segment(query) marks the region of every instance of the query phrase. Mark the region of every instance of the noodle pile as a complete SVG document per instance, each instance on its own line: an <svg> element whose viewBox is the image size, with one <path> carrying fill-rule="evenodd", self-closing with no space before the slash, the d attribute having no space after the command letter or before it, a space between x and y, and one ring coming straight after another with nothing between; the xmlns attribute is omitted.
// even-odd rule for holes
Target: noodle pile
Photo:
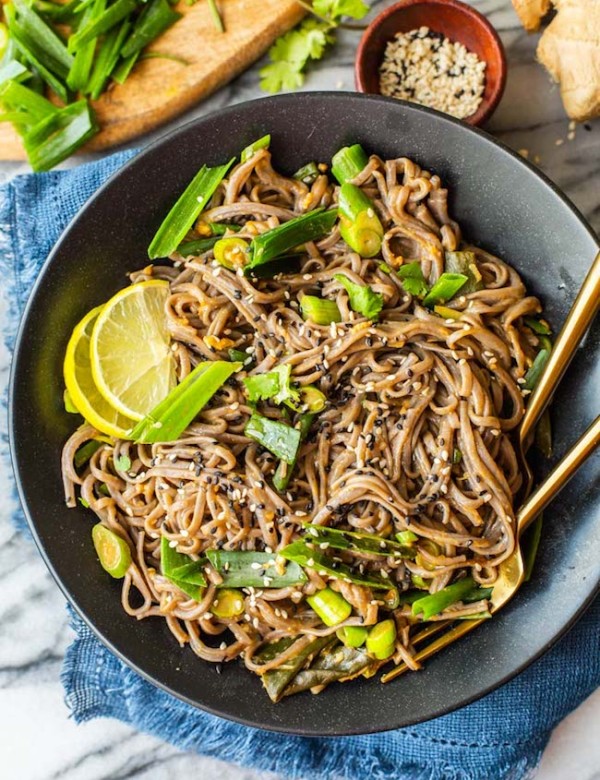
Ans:
<svg viewBox="0 0 600 780"><path fill-rule="evenodd" d="M176 639L207 661L220 663L240 657L248 669L263 672L282 664L316 636L334 635L338 627L326 627L304 599L327 584L345 597L355 611L342 625L373 625L384 614L371 589L307 570L308 583L287 588L244 588L244 613L237 618L218 618L210 611L221 576L208 566L209 583L200 602L191 599L160 572L160 538L165 535L179 551L197 559L206 549L278 551L300 536L302 522L370 533L387 538L408 529L418 536L416 560L362 556L362 569L385 575L403 592L419 582L433 594L466 573L483 586L494 583L499 565L515 549L514 497L522 482L515 446L524 408L523 378L537 350L536 337L521 320L542 310L511 266L462 240L460 226L448 215L447 192L439 178L405 158L385 161L374 155L354 182L372 199L385 229L381 257L364 259L349 250L336 227L323 240L307 244L297 272L258 280L215 264L212 251L134 273L131 281L160 278L170 282L167 315L179 380L202 360L226 360L229 347L245 351L254 363L228 380L176 443L146 445L117 440L102 444L82 471L72 464L77 449L98 433L87 424L73 434L64 448L62 463L68 506L76 505L75 488L103 523L129 542L134 557L122 586L122 608L135 618L163 617ZM240 236L249 239L298 215L337 203L337 189L322 172L311 185L276 173L266 148L232 170L201 217L206 222L237 222ZM317 385L329 401L302 444L287 491L280 494L271 485L278 459L243 434L251 411L241 378L265 372L280 364L290 364L294 383ZM444 319L407 293L394 269L417 259L430 286L444 272L444 252L460 248L474 252L485 287L446 304L461 314L460 319ZM351 310L345 289L332 277L340 273L384 296L384 307L376 323ZM298 302L305 293L337 301L343 319L324 327L302 319ZM415 628L409 604L392 612L398 630L394 660L418 669L411 641ZM291 635L300 639L273 660L259 664L255 653L268 642ZM433 619L479 613L488 607L485 602L453 605ZM114 461L125 455L132 463L126 474L115 469ZM261 414L281 420L279 409L265 402Z"/></svg>

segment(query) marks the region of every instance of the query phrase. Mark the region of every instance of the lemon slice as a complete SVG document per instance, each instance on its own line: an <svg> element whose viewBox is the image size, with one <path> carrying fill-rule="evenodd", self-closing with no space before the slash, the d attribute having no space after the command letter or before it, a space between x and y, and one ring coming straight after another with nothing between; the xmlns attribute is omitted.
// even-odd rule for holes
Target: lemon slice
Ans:
<svg viewBox="0 0 600 780"><path fill-rule="evenodd" d="M64 377L69 397L76 410L95 428L102 433L119 438L126 438L127 430L133 428L134 422L113 408L98 391L92 376L90 353L90 343L93 327L104 306L100 306L89 312L75 328L68 343L64 363Z"/></svg>
<svg viewBox="0 0 600 780"><path fill-rule="evenodd" d="M91 367L94 381L101 394L112 407L130 419L140 420L165 398L176 383L174 360L170 348L170 340L165 313L165 305L169 292L168 282L160 280L151 280L132 285L120 291L108 301L102 309L93 328L90 345Z"/></svg>

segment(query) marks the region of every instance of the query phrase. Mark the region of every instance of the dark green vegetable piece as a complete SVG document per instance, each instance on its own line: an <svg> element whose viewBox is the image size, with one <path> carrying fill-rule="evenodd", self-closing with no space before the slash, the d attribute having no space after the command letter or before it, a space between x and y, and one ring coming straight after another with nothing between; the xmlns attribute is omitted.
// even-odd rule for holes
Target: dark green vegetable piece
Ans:
<svg viewBox="0 0 600 780"><path fill-rule="evenodd" d="M278 492L284 492L287 488L290 479L297 460L297 454L293 463L289 464L282 460L279 463L273 478L273 485ZM308 413L300 416L298 428L300 432L300 442L304 441L308 435L311 426L315 418L316 414L312 413Z"/></svg>
<svg viewBox="0 0 600 780"><path fill-rule="evenodd" d="M203 561L193 561L189 556L179 552L170 546L170 541L164 536L161 536L161 573L192 598L197 600L201 598L203 588L207 583L202 571Z"/></svg>
<svg viewBox="0 0 600 780"><path fill-rule="evenodd" d="M461 288L461 294L467 294L481 290L484 288L482 277L477 265L475 253L468 251L445 251L445 271L449 273L460 274L467 276L467 280Z"/></svg>
<svg viewBox="0 0 600 780"><path fill-rule="evenodd" d="M429 620L429 618L440 613L453 604L460 601L474 589L475 583L471 577L467 577L452 584L433 594L429 594L413 602L412 607L412 614L415 616L422 615L422 620Z"/></svg>
<svg viewBox="0 0 600 780"><path fill-rule="evenodd" d="M168 256L177 249L201 212L207 204L234 161L232 158L228 163L212 168L202 167L171 209L159 228L150 245L148 252L150 259Z"/></svg>
<svg viewBox="0 0 600 780"><path fill-rule="evenodd" d="M289 560L297 563L304 568L309 568L335 578L377 589L389 590L391 586L390 582L382 577L366 574L362 575L349 566L327 556L315 548L311 548L305 541L295 541L278 551L279 555Z"/></svg>
<svg viewBox="0 0 600 780"><path fill-rule="evenodd" d="M311 162L301 168L293 174L293 178L302 182L308 185L311 185L319 175L319 171L316 162Z"/></svg>
<svg viewBox="0 0 600 780"><path fill-rule="evenodd" d="M34 55L43 62L48 69L61 78L65 80L73 62L73 58L60 38L24 0L13 0L12 4L16 12L16 28L23 39ZM9 27L14 32L8 15Z"/></svg>
<svg viewBox="0 0 600 780"><path fill-rule="evenodd" d="M174 11L166 0L150 0L136 22L132 32L121 51L121 55L124 59L139 53L146 46L181 18L181 14Z"/></svg>
<svg viewBox="0 0 600 780"><path fill-rule="evenodd" d="M423 304L428 307L432 307L438 304L442 304L453 298L469 279L465 274L457 274L443 273L423 300Z"/></svg>
<svg viewBox="0 0 600 780"><path fill-rule="evenodd" d="M115 26L105 37L97 54L90 79L86 89L93 100L97 100L104 90L106 83L115 67L119 58L119 53L123 43L130 29L131 25L129 21L124 21L119 27Z"/></svg>
<svg viewBox="0 0 600 780"><path fill-rule="evenodd" d="M27 68L16 59L3 58L2 62L0 62L0 86L10 81L18 82L27 77L28 73Z"/></svg>
<svg viewBox="0 0 600 780"><path fill-rule="evenodd" d="M68 157L88 140L98 129L93 112L86 100L80 100L56 111L31 128L24 136L23 141L31 166L36 172L49 170Z"/></svg>
<svg viewBox="0 0 600 780"><path fill-rule="evenodd" d="M306 533L306 538L323 549L330 548L362 553L413 559L416 554L415 548L398 542L371 534L344 530L316 525L309 523L302 523Z"/></svg>
<svg viewBox="0 0 600 780"><path fill-rule="evenodd" d="M250 144L242 150L240 157L242 163L246 162L249 159L258 151L262 149L268 149L271 141L271 136L268 134Z"/></svg>
<svg viewBox="0 0 600 780"><path fill-rule="evenodd" d="M74 52L90 41L106 33L128 16L137 8L138 0L115 0L101 15L91 21L80 29L69 38L68 45L69 51Z"/></svg>
<svg viewBox="0 0 600 780"><path fill-rule="evenodd" d="M339 643L325 647L309 666L298 673L284 691L282 696L289 696L319 686L325 686L337 681L352 679L360 675L377 663L361 648L348 647Z"/></svg>
<svg viewBox="0 0 600 780"><path fill-rule="evenodd" d="M526 533L523 540L523 546L525 550L524 561L524 581L528 582L531 578L540 543L543 524L543 513L540 513Z"/></svg>
<svg viewBox="0 0 600 780"><path fill-rule="evenodd" d="M182 243L178 246L176 251L184 257L192 255L200 255L212 249L221 238L217 235L211 237L187 241Z"/></svg>
<svg viewBox="0 0 600 780"><path fill-rule="evenodd" d="M380 252L384 231L383 227L375 211L373 203L362 191L359 187L349 183L343 183L339 195L340 232L342 237L351 248L363 257L373 257Z"/></svg>
<svg viewBox="0 0 600 780"><path fill-rule="evenodd" d="M251 247L252 257L245 270L248 270L269 262L292 249L313 240L319 239L331 230L337 218L337 209L330 210L317 209L287 222L252 239Z"/></svg>
<svg viewBox="0 0 600 780"><path fill-rule="evenodd" d="M536 356L532 365L525 376L525 383L522 385L523 389L531 391L535 388L543 372L550 357L550 349L541 349Z"/></svg>
<svg viewBox="0 0 600 780"><path fill-rule="evenodd" d="M141 52L138 51L126 58L121 59L113 72L112 77L113 81L119 84L123 84L126 80L131 72L139 57Z"/></svg>
<svg viewBox="0 0 600 780"><path fill-rule="evenodd" d="M67 85L72 91L85 93L87 92L88 82L91 71L96 47L97 39L92 39L86 44L80 47L73 59L73 63L69 71L67 78ZM103 12L105 7L105 0L96 0L93 4L85 10L81 19L80 26L84 26L100 16Z"/></svg>
<svg viewBox="0 0 600 780"><path fill-rule="evenodd" d="M313 658L324 648L335 641L335 637L328 636L316 638L304 646L301 650L290 657L283 663L277 667L268 671L261 675L261 680L271 700L276 704L285 694L285 689L305 664ZM284 638L268 646L254 656L264 663L281 653L291 645L294 640Z"/></svg>
<svg viewBox="0 0 600 780"><path fill-rule="evenodd" d="M232 362L241 362L245 368L249 368L254 361L254 359L252 355L244 351L232 348L228 350L228 356Z"/></svg>
<svg viewBox="0 0 600 780"><path fill-rule="evenodd" d="M360 144L355 144L348 147L344 147L335 154L332 159L331 171L333 175L341 185L356 177L366 166L368 162L368 156Z"/></svg>
<svg viewBox="0 0 600 780"><path fill-rule="evenodd" d="M284 569L277 561L278 553L271 553L251 551L239 551L209 550L205 553L209 561L222 577L224 581L217 587L240 588L247 587L266 588L277 588L291 586L306 582L307 578L300 566L293 562L286 563ZM265 578L269 581L265 585Z"/></svg>
<svg viewBox="0 0 600 780"><path fill-rule="evenodd" d="M383 307L383 297L380 293L375 293L369 285L360 285L353 282L344 274L335 274L333 278L342 285L348 294L351 308L356 312L372 320L377 320Z"/></svg>
<svg viewBox="0 0 600 780"><path fill-rule="evenodd" d="M233 363L226 361L207 361L196 366L185 379L172 390L152 411L136 424L131 433L133 441L145 443L166 442L176 440L212 397L234 372L242 367L241 363Z"/></svg>
<svg viewBox="0 0 600 780"><path fill-rule="evenodd" d="M90 440L81 446L76 452L74 458L74 464L76 469L80 468L87 463L95 452L102 446L102 442L94 440Z"/></svg>
<svg viewBox="0 0 600 780"><path fill-rule="evenodd" d="M316 324L321 325L329 325L333 322L336 323L341 322L342 318L337 303L331 300L325 299L310 295L304 295L300 301L302 315L304 320L310 320Z"/></svg>
<svg viewBox="0 0 600 780"><path fill-rule="evenodd" d="M92 528L92 537L94 546L102 567L113 577L119 579L124 577L131 563L132 558L130 548L126 541L112 530L99 523Z"/></svg>
<svg viewBox="0 0 600 780"><path fill-rule="evenodd" d="M427 294L428 290L422 270L421 265L417 260L403 265L396 271L401 280L402 286L406 292L418 298L424 298Z"/></svg>
<svg viewBox="0 0 600 780"><path fill-rule="evenodd" d="M551 329L545 321L531 317L524 317L523 322L538 335L543 335L547 336L551 335Z"/></svg>
<svg viewBox="0 0 600 780"><path fill-rule="evenodd" d="M300 431L286 424L264 417L254 411L244 429L244 434L264 447L277 457L292 465L295 461L300 441Z"/></svg>
<svg viewBox="0 0 600 780"><path fill-rule="evenodd" d="M31 89L15 81L9 81L0 87L0 101L7 111L18 112L23 114L26 127L32 127L43 120L56 114L59 109L44 97Z"/></svg>

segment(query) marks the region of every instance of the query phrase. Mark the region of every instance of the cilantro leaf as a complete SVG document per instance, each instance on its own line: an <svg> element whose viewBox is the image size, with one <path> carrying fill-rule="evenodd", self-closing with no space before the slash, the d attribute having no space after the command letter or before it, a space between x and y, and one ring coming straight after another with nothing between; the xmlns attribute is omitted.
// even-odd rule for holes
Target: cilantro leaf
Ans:
<svg viewBox="0 0 600 780"><path fill-rule="evenodd" d="M271 398L279 392L280 386L279 375L273 371L268 373L252 376L244 379L243 381L248 395L248 399L251 404L255 404L260 400L266 400Z"/></svg>
<svg viewBox="0 0 600 780"><path fill-rule="evenodd" d="M398 275L401 279L401 284L406 292L418 298L423 298L427 294L428 290L419 261L415 261L401 266L397 271Z"/></svg>
<svg viewBox="0 0 600 780"><path fill-rule="evenodd" d="M277 404L284 403L294 409L300 404L300 394L298 390L294 389L291 385L291 366L287 364L276 366L273 370L279 376L279 391L273 400Z"/></svg>
<svg viewBox="0 0 600 780"><path fill-rule="evenodd" d="M342 17L346 16L355 19L362 19L369 11L369 6L364 3L363 0L314 0L312 5L315 12L321 16L327 17L333 21L337 21Z"/></svg>
<svg viewBox="0 0 600 780"><path fill-rule="evenodd" d="M378 318L383 306L383 297L380 293L375 293L370 286L356 284L343 274L335 274L334 279L340 283L345 289L348 294L351 308L355 311L370 319L374 320Z"/></svg>
<svg viewBox="0 0 600 780"><path fill-rule="evenodd" d="M262 89L271 92L276 92L282 89L294 89L301 86L304 81L303 71L310 60L317 60L321 58L327 45L335 40L329 31L330 27L329 23L312 18L305 20L296 28L278 38L269 51L271 62L260 70L261 81L260 85Z"/></svg>

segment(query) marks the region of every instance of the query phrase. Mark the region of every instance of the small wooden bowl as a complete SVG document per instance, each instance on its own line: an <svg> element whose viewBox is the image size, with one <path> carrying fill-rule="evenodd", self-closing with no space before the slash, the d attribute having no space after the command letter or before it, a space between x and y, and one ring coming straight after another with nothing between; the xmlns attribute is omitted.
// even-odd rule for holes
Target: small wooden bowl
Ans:
<svg viewBox="0 0 600 780"><path fill-rule="evenodd" d="M506 79L506 60L503 45L495 29L484 16L468 5L458 0L401 0L379 14L364 32L357 51L355 66L355 83L357 91L372 94L380 94L378 69L383 60L386 44L399 32L407 32L425 26L451 40L461 43L486 63L484 95L476 112L462 121L472 125L479 125L489 118L497 106L503 93Z"/></svg>

